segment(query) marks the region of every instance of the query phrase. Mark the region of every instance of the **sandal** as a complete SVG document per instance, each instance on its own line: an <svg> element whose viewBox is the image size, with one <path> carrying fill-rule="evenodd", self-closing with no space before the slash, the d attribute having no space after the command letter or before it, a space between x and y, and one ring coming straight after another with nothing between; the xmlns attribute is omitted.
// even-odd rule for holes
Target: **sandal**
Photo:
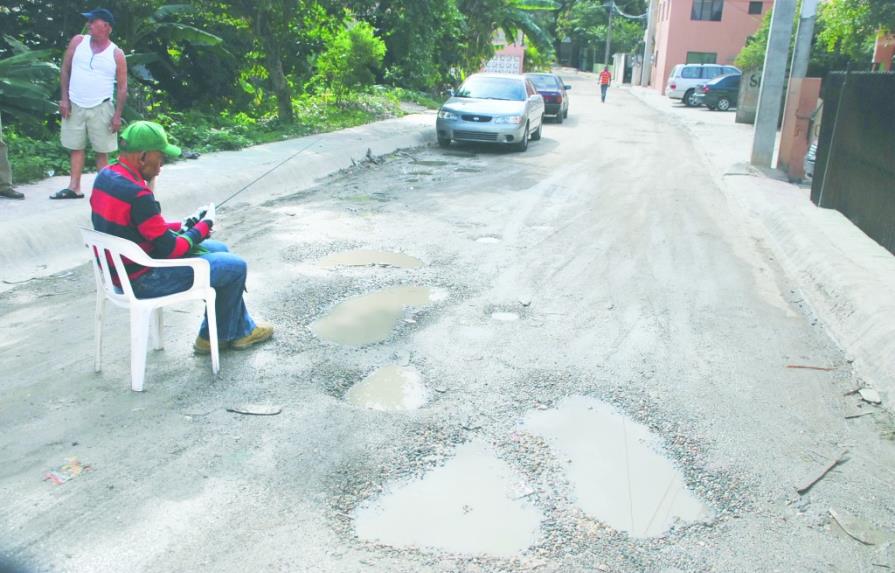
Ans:
<svg viewBox="0 0 895 573"><path fill-rule="evenodd" d="M78 194L71 189L65 188L49 196L49 198L54 200L63 199L79 199L84 198L84 194Z"/></svg>

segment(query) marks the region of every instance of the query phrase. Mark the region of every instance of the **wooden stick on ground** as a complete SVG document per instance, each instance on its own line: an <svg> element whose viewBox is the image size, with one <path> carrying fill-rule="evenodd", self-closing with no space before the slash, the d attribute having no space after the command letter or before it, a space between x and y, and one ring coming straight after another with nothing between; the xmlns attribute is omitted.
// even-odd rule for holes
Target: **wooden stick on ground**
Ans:
<svg viewBox="0 0 895 573"><path fill-rule="evenodd" d="M796 487L797 492L801 495L807 492L831 470L836 466L845 461L844 457L848 454L848 450L842 450L838 456L831 461L814 477L806 481L801 485Z"/></svg>

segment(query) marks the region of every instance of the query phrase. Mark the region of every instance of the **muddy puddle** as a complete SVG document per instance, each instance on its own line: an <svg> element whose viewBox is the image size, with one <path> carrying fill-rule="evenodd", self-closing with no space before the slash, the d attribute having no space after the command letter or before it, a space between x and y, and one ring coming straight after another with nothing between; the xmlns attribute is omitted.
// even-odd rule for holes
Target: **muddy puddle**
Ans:
<svg viewBox="0 0 895 573"><path fill-rule="evenodd" d="M400 286L385 289L350 299L338 304L325 316L309 325L312 332L319 337L342 345L359 346L380 342L388 338L398 322L403 317L405 307L422 307L439 300L445 299L447 294L437 289L414 286Z"/></svg>
<svg viewBox="0 0 895 573"><path fill-rule="evenodd" d="M575 502L587 515L638 538L660 536L678 520L689 522L704 520L709 517L709 511L688 489L681 474L668 459L658 453L659 441L646 426L633 421L608 404L592 398L577 396L564 399L553 410L530 412L524 420L524 431L543 437L559 459L566 461L567 477L573 488Z"/></svg>
<svg viewBox="0 0 895 573"><path fill-rule="evenodd" d="M484 554L507 557L520 553L536 541L542 513L526 499L516 476L508 465L496 457L484 443L475 441L459 446L454 457L442 466L434 469L421 478L387 487L381 496L363 504L354 511L356 534L363 540L399 547L432 548L460 554Z"/></svg>
<svg viewBox="0 0 895 573"><path fill-rule="evenodd" d="M350 389L345 396L345 400L349 403L359 407L384 411L409 410L417 409L424 405L428 397L428 392L418 371L411 367L404 367L397 365L387 365L376 370Z"/></svg>
<svg viewBox="0 0 895 573"><path fill-rule="evenodd" d="M330 254L319 261L318 265L324 268L333 268L341 266L384 266L400 268L418 268L422 266L422 261L414 257L400 253L372 250L359 249Z"/></svg>

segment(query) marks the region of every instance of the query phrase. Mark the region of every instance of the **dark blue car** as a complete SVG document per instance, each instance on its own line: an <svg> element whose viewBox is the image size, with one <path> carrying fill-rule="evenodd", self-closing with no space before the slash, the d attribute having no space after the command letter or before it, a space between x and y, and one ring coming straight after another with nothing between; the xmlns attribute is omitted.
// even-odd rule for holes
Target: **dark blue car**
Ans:
<svg viewBox="0 0 895 573"><path fill-rule="evenodd" d="M741 74L728 74L717 77L703 85L697 87L694 98L711 110L715 110L726 111L732 108L736 108L740 86Z"/></svg>

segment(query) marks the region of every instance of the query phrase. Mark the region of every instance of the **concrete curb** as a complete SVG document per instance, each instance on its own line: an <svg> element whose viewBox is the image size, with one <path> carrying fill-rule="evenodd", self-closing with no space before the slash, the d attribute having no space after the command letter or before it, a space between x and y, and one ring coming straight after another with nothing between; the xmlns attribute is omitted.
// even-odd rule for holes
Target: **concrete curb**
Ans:
<svg viewBox="0 0 895 573"><path fill-rule="evenodd" d="M434 143L434 112L426 112L338 131L256 146L237 151L206 154L197 160L183 161L164 167L157 183L156 194L168 218L186 216L201 204L220 202L293 154L299 153L241 194L222 209L223 213L237 205L256 204L310 187L317 180L352 164L352 159L361 160L369 150L375 155L383 155L399 149ZM54 274L86 262L87 253L80 240L79 226L91 226L88 200L50 201L48 196L68 183L68 177L53 177L36 183L18 187L27 196L25 201L4 200L0 205L0 223L5 241L0 257L0 293L21 282ZM82 179L82 186L88 196L94 176L89 174Z"/></svg>
<svg viewBox="0 0 895 573"><path fill-rule="evenodd" d="M891 411L891 398L895 396L895 298L892 293L895 282L895 256L870 238L838 211L818 208L811 201L807 190L744 165L751 145L751 126L716 127L705 123L680 121L680 125L692 134L694 143L709 163L718 183L763 229L784 269L796 282L808 305L852 363L856 375L883 393L884 405ZM634 88L630 92L658 112L669 113L669 100L646 88Z"/></svg>

